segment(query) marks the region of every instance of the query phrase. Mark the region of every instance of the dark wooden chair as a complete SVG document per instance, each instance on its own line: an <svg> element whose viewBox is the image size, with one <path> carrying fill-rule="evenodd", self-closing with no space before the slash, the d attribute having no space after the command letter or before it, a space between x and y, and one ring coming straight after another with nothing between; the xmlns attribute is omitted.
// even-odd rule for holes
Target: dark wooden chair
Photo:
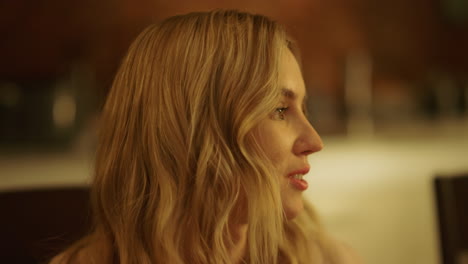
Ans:
<svg viewBox="0 0 468 264"><path fill-rule="evenodd" d="M26 264L47 263L48 260L87 232L91 222L89 199L89 191L87 187L75 187L71 188L59 188L4 192L0 194L0 263Z"/></svg>
<svg viewBox="0 0 468 264"><path fill-rule="evenodd" d="M467 173L455 175L440 175L435 178L434 183L437 211L438 217L441 258L443 264L468 264L468 171Z"/></svg>

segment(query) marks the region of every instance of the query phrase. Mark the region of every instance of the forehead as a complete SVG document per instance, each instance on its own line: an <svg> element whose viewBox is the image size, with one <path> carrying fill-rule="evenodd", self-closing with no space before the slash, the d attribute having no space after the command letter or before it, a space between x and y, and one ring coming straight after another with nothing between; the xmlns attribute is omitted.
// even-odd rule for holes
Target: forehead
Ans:
<svg viewBox="0 0 468 264"><path fill-rule="evenodd" d="M306 93L305 86L301 71L298 63L296 59L292 53L289 49L285 49L280 60L279 75L279 79L278 79L280 86L282 89L282 93L285 97L293 99L299 98L301 100L304 98Z"/></svg>

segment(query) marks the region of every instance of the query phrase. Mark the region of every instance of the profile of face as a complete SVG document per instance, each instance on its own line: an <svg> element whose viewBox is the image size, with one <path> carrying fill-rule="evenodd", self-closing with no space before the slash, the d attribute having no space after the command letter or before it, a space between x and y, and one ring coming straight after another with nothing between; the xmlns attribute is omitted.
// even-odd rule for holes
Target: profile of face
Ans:
<svg viewBox="0 0 468 264"><path fill-rule="evenodd" d="M279 78L279 82L282 88L282 96L278 106L273 114L259 123L258 128L259 143L268 157L274 164L276 173L279 178L281 198L284 212L287 218L291 219L297 216L303 209L303 203L302 192L306 190L308 186L308 182L302 178L309 172L308 155L321 150L323 146L321 139L304 114L304 100L306 91L302 75L297 61L288 48L280 59Z"/></svg>

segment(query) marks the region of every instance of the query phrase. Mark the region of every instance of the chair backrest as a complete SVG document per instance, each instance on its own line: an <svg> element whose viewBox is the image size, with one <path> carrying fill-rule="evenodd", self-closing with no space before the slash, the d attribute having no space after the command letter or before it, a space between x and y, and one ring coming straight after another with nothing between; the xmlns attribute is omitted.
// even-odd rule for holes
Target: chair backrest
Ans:
<svg viewBox="0 0 468 264"><path fill-rule="evenodd" d="M442 264L468 264L468 171L467 173L454 175L440 175L435 178L434 183L436 198L441 252Z"/></svg>
<svg viewBox="0 0 468 264"><path fill-rule="evenodd" d="M75 187L71 188L60 188L7 192L0 193L0 263L28 264L46 263L49 259L86 233L90 226L91 222L88 187Z"/></svg>

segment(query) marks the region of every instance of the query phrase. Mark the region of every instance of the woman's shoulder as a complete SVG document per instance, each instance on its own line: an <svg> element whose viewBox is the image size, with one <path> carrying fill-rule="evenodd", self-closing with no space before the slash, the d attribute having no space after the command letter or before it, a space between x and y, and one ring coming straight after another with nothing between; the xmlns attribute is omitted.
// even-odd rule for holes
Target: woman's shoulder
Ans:
<svg viewBox="0 0 468 264"><path fill-rule="evenodd" d="M54 257L50 260L49 264L92 264L96 263L92 259L85 257L85 253L83 251L79 251L75 253L71 255L70 256L70 252L63 252L58 255Z"/></svg>
<svg viewBox="0 0 468 264"><path fill-rule="evenodd" d="M339 264L364 264L364 262L360 255L356 252L354 248L345 243L336 241L335 245L336 245L337 252L339 256Z"/></svg>
<svg viewBox="0 0 468 264"><path fill-rule="evenodd" d="M57 255L50 260L49 264L64 264L69 263L66 258L65 254L63 252L58 255Z"/></svg>
<svg viewBox="0 0 468 264"><path fill-rule="evenodd" d="M96 263L96 257L105 255L103 251L99 252L89 245L84 244L85 240L81 240L64 251L54 257L50 260L49 264L92 264ZM97 254L90 254L95 251ZM92 252L88 252L91 250Z"/></svg>

